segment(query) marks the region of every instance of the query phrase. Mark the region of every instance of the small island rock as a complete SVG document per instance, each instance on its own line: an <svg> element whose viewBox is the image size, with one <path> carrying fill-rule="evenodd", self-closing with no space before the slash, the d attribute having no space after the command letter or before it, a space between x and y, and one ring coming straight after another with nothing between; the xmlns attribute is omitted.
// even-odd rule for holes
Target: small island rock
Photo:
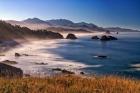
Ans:
<svg viewBox="0 0 140 93"><path fill-rule="evenodd" d="M113 40L117 40L117 38L116 37L103 35L100 39L102 41L108 41Z"/></svg>
<svg viewBox="0 0 140 93"><path fill-rule="evenodd" d="M73 34L68 34L66 38L67 39L77 39L77 37Z"/></svg>
<svg viewBox="0 0 140 93"><path fill-rule="evenodd" d="M99 39L99 37L98 36L94 36L90 39Z"/></svg>
<svg viewBox="0 0 140 93"><path fill-rule="evenodd" d="M19 53L15 53L15 57L20 57L21 55Z"/></svg>

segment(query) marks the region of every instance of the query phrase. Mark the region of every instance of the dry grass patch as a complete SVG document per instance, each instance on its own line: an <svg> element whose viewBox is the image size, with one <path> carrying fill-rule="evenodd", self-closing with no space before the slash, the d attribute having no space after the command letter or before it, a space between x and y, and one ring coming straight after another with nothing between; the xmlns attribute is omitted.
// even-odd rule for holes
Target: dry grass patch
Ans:
<svg viewBox="0 0 140 93"><path fill-rule="evenodd" d="M78 76L59 76L55 77L39 78L34 78L32 77L28 78L24 78L10 79L0 78L0 93L140 93L140 81L138 80L133 80L119 77L111 76L97 77L85 78Z"/></svg>

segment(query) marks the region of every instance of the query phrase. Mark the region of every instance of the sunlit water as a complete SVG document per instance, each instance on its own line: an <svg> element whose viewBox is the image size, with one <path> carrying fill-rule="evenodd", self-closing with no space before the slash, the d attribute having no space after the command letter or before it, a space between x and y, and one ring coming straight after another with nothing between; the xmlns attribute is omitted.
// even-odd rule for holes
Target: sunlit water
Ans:
<svg viewBox="0 0 140 93"><path fill-rule="evenodd" d="M22 45L17 48L10 51L6 53L6 56L0 57L1 59L0 60L14 60L18 62L19 63L13 66L15 66L20 68L23 69L24 73L32 74L45 75L49 75L56 72L52 71L53 68L60 68L69 70L74 72L77 74L79 74L81 70L87 74L96 74L100 75L105 74L113 74L129 76L140 78L140 33L136 32L132 33L128 32L130 33L119 33L119 35L113 34L115 36L119 39L116 41L101 42L100 40L92 40L91 38L92 34L88 35L83 35L77 36L80 38L76 40L68 40L64 39L60 40L46 40L34 41L30 43ZM31 56L22 56L17 58L14 55L15 52L23 54L28 54ZM104 59L93 57L97 55L106 55L107 57L108 58ZM34 63L43 63L49 63L46 65L38 65Z"/></svg>

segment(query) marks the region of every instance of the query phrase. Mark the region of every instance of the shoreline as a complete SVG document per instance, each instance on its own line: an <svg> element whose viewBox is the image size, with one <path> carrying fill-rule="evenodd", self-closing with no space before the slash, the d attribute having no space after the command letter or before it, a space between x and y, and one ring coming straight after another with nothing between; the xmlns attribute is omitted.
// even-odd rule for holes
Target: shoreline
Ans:
<svg viewBox="0 0 140 93"><path fill-rule="evenodd" d="M72 48L76 47L74 46L82 48L80 45L76 46L83 36L86 36L82 34L81 34L77 37L80 38L80 39L73 41L74 40L62 39L51 39L47 40L35 39L29 39L25 42L24 42L15 48L11 49L12 50L5 52L6 56L1 56L0 59L2 61L8 60L17 62L17 64L10 64L13 66L20 68L24 71L25 74L30 74L35 76L40 75L44 76L56 74L57 76L58 72L60 75L61 70L66 70L72 72L73 72L78 75L80 75L81 72L84 72L85 75L92 74L94 74L94 72L90 73L89 72L85 72L85 68L98 68L102 69L102 66L104 66L105 61L100 64L97 63L96 60L95 60L95 64L92 65L90 64L85 63L82 61L71 58L64 57L64 56L58 53L55 53L55 51L51 51L56 49L59 52L59 49L63 49L61 50L63 52L68 51L64 49L66 48L67 50L67 46L70 47L71 45L71 44L68 43L72 43ZM102 35L105 33L95 33L91 34L86 34L89 36L98 35ZM93 60L96 59L94 55L96 55L93 53L92 55L88 55L92 57L92 61ZM22 56L18 57L15 57L15 53L18 53ZM54 71L51 69L62 69L59 71ZM92 41L86 40L89 42L85 42L84 40L84 43L92 42L95 43L91 40ZM136 65L131 65L134 66ZM102 72L101 74L103 74Z"/></svg>
<svg viewBox="0 0 140 93"><path fill-rule="evenodd" d="M29 38L31 39L21 40L15 40L20 43L18 44L20 45L16 45L15 48L11 48L9 51L5 51L3 54L5 55L0 57L0 61L3 61L8 60L17 62L17 64L9 64L11 65L22 69L24 73L24 74L39 75L46 75L57 74L56 72L51 71L51 69L58 68L65 69L65 70L74 72L76 74L81 74L79 73L83 71L79 70L82 68L91 67L91 66L86 65L78 62L78 63L73 60L68 60L64 59L58 55L54 54L49 51L46 51L46 53L43 53L39 50L40 51L35 51L37 50L41 48L44 48L49 50L51 46L51 49L56 48L59 46L55 44L57 44L59 40L49 39L45 40L39 39ZM25 54L30 56L22 56L18 58L17 59L14 55L14 53ZM41 42L47 42L49 43L42 47L41 43L42 45L43 43ZM47 63L47 65L40 65L36 65L36 63L40 64L43 63ZM48 70L48 71L41 73L44 67L46 68L44 69ZM99 34L103 34L101 33L92 33L96 35ZM83 34L81 34L77 37L82 36L83 36ZM67 39L62 39L62 41L65 41ZM33 68L37 70L34 72ZM36 57L36 59L32 58L35 57ZM40 60L43 59L42 61ZM25 66L28 65L30 66ZM37 71L40 70L39 72ZM44 66L48 66L46 67ZM49 61L51 62L48 62Z"/></svg>
<svg viewBox="0 0 140 93"><path fill-rule="evenodd" d="M49 70L50 69L53 68L57 68L59 67L63 69L69 68L70 69L75 69L83 67L86 67L82 64L79 64L71 61L65 60L60 57L57 55L47 52L47 56L46 54L37 53L39 52L33 53L35 52L34 50L35 50L38 48L30 50L30 51L34 52L32 53L28 52L30 53L27 53L30 47L31 49L31 47L34 48L34 46L35 46L39 46L40 44L40 41L34 41L31 43L29 43L29 42L25 44L25 43L22 45L18 46L14 49L11 49L10 51L3 53L6 55L1 57L1 61L8 60L15 61L19 63L11 66L14 66L20 68L24 71L25 74L32 74L34 73L31 69L34 69L35 66L36 71L38 69L39 71L39 69L42 70L40 69L44 66L47 66ZM22 56L18 58L15 57L14 54L15 53L27 54L30 56ZM38 63L47 63L49 65L36 65L36 61ZM54 47L51 48L55 48L57 47L52 44L53 42L54 44L54 40L47 40L48 41L53 41L47 45L49 46L51 43ZM52 59L53 57L56 58L56 60L58 60L62 61L63 59L63 62L59 62L57 61L57 63L55 63L55 59L54 60ZM45 61L45 62L43 60L41 61L39 60L43 58L45 60L50 60L50 62ZM38 59L34 59L33 57L35 57ZM29 64L30 64L30 66L25 66ZM32 62L32 58L35 60L33 61ZM47 41L45 40L43 41L41 41L42 42ZM36 73L38 74L39 73L35 72ZM36 55L33 54L38 54ZM28 71L29 68L29 73ZM55 42L57 42L56 40ZM34 43L35 45L33 45ZM37 68L36 70L36 66ZM38 72L40 73L40 71ZM31 70L31 73L30 72ZM46 74L47 76L47 73Z"/></svg>

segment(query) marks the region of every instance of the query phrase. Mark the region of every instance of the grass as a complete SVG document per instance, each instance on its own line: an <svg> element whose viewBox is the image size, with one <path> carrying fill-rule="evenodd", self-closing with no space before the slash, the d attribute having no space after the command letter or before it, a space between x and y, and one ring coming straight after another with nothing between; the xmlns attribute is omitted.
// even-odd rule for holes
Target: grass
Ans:
<svg viewBox="0 0 140 93"><path fill-rule="evenodd" d="M127 79L125 78L112 76L94 77L87 78L78 76L57 76L55 77L37 78L33 77L25 78L14 78L12 79L0 78L0 93L140 93L140 81L138 80Z"/></svg>

